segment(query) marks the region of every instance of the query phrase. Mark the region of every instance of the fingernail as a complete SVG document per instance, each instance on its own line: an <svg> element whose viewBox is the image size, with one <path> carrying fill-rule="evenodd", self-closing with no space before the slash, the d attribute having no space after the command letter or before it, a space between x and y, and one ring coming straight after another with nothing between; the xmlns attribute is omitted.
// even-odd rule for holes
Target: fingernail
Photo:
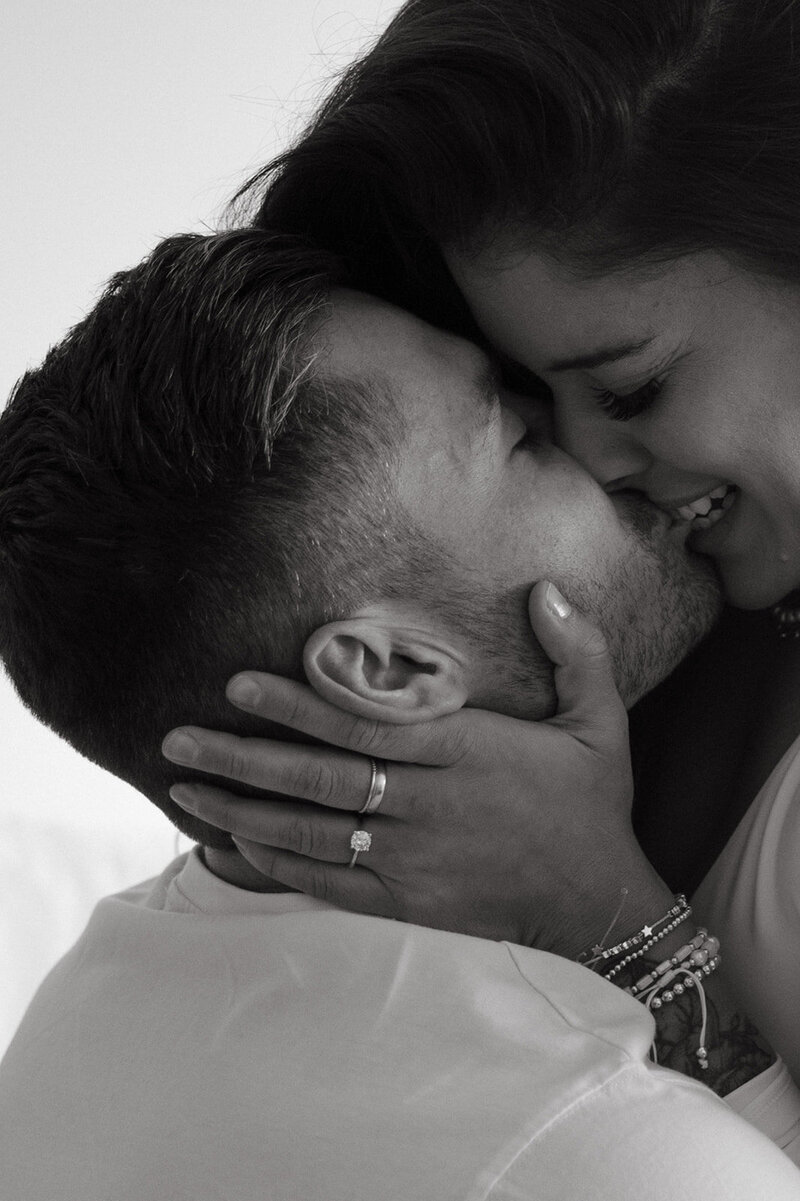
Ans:
<svg viewBox="0 0 800 1201"><path fill-rule="evenodd" d="M545 599L548 607L558 618L565 619L572 613L572 607L563 596L553 583L549 583L546 590Z"/></svg>
<svg viewBox="0 0 800 1201"><path fill-rule="evenodd" d="M183 808L195 813L196 807L193 801L193 795L191 791L186 785L172 785L169 790L169 794L172 800L182 808Z"/></svg>
<svg viewBox="0 0 800 1201"><path fill-rule="evenodd" d="M162 746L162 750L166 757L183 764L193 764L199 756L200 748L196 739L184 731L173 731L165 739Z"/></svg>
<svg viewBox="0 0 800 1201"><path fill-rule="evenodd" d="M227 689L227 697L235 703L244 707L255 707L260 699L262 694L261 688L250 676L241 675L233 678L229 683Z"/></svg>

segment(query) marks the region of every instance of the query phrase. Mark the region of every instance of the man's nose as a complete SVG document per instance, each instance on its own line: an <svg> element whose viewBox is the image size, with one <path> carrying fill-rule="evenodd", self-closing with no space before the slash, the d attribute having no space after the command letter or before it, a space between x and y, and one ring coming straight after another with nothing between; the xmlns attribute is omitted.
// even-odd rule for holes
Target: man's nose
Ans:
<svg viewBox="0 0 800 1201"><path fill-rule="evenodd" d="M652 456L621 423L615 423L601 413L556 399L554 407L554 440L559 447L574 458L605 488L609 490L626 487L641 487L640 478L652 466Z"/></svg>

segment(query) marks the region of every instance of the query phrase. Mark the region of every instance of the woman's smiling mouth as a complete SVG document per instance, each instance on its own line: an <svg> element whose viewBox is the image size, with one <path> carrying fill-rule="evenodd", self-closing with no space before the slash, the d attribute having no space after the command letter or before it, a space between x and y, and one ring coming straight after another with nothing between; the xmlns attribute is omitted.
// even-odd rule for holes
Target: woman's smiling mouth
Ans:
<svg viewBox="0 0 800 1201"><path fill-rule="evenodd" d="M697 498L677 504L661 501L662 506L667 508L676 520L690 522L695 529L707 529L719 523L735 502L738 490L735 485L723 483Z"/></svg>

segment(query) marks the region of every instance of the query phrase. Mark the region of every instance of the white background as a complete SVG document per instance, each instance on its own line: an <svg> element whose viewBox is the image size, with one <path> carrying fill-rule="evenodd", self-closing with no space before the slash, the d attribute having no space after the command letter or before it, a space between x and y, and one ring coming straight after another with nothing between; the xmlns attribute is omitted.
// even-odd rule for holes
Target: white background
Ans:
<svg viewBox="0 0 800 1201"><path fill-rule="evenodd" d="M1 194L0 407L19 375L88 310L110 274L138 261L159 238L174 232L214 228L225 202L248 175L297 134L333 75L381 30L398 6L395 0L6 0L0 40L3 187ZM159 870L177 847L173 828L153 806L120 782L82 759L25 712L7 680L0 675L0 953L4 965L0 987L0 1039L44 969L77 935L96 896Z"/></svg>

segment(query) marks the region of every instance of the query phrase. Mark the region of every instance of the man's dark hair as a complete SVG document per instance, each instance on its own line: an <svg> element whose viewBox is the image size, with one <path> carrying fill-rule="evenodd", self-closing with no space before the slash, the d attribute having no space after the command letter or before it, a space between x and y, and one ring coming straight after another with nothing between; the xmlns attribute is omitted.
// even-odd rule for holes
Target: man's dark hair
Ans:
<svg viewBox="0 0 800 1201"><path fill-rule="evenodd" d="M800 0L408 0L372 49L347 71L297 145L257 174L241 192L236 212L257 206L255 220L293 229L344 256L357 284L430 318L469 330L469 319L444 266L439 246L479 250L501 225L586 274L603 273L646 260L665 261L689 252L714 250L769 275L800 282Z"/></svg>
<svg viewBox="0 0 800 1201"><path fill-rule="evenodd" d="M312 629L376 597L410 586L409 575L430 569L423 546L414 542L393 499L393 467L402 437L402 419L378 384L328 378L314 359L313 335L327 315L336 262L292 237L252 230L213 236L183 235L165 240L144 263L115 277L91 313L18 384L0 422L0 655L25 705L79 750L145 792L184 832L210 846L229 847L229 836L185 814L167 796L176 771L159 754L167 729L188 722L241 732L265 731L224 701L228 676L246 666L301 677L301 648Z"/></svg>

